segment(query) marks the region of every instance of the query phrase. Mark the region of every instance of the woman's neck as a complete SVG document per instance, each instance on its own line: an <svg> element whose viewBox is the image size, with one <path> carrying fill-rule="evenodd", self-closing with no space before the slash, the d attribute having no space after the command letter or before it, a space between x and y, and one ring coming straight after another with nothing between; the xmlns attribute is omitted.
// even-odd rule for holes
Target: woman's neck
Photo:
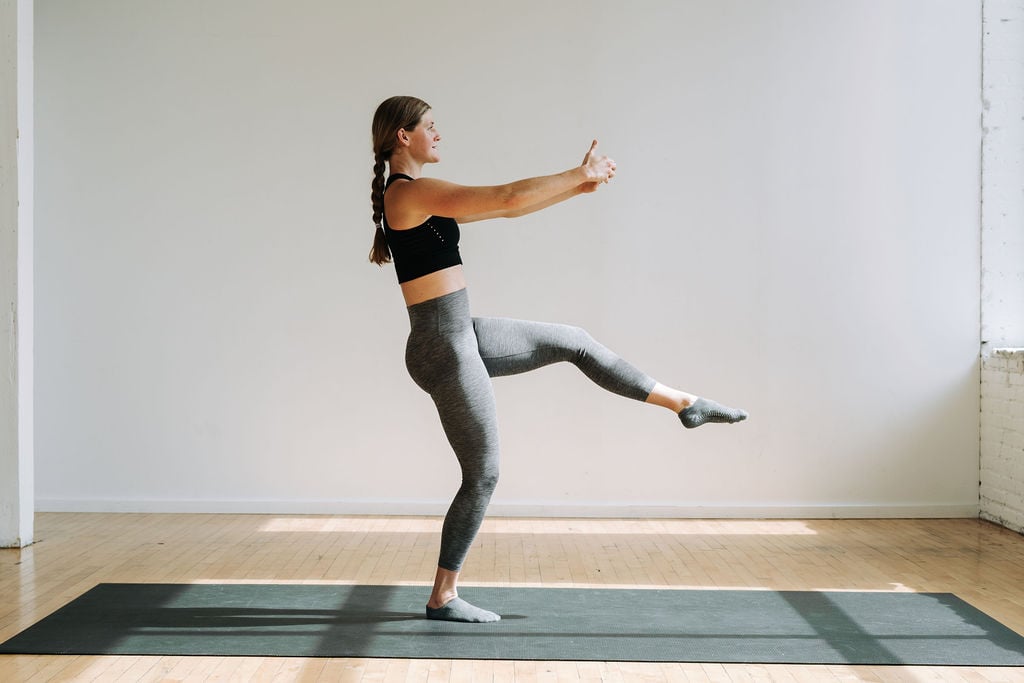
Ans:
<svg viewBox="0 0 1024 683"><path fill-rule="evenodd" d="M408 176L414 179L418 179L421 175L422 171L422 164L417 164L405 158L392 158L389 162L389 171L390 175L401 174Z"/></svg>

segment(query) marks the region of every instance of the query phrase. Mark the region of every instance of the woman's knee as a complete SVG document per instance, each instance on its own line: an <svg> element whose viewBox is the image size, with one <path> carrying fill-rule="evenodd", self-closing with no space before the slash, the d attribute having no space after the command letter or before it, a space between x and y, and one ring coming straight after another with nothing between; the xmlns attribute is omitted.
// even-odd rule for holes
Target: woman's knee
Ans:
<svg viewBox="0 0 1024 683"><path fill-rule="evenodd" d="M570 355L565 359L578 365L582 361L586 359L597 345L596 341L590 333L585 329L581 327L573 325L564 325L562 328L563 349Z"/></svg>
<svg viewBox="0 0 1024 683"><path fill-rule="evenodd" d="M579 326L569 326L574 339L577 339L582 348L592 345L596 341L592 335L584 328Z"/></svg>
<svg viewBox="0 0 1024 683"><path fill-rule="evenodd" d="M488 466L472 472L464 472L463 485L471 488L479 495L489 497L494 492L499 480L499 469L496 464L492 466Z"/></svg>

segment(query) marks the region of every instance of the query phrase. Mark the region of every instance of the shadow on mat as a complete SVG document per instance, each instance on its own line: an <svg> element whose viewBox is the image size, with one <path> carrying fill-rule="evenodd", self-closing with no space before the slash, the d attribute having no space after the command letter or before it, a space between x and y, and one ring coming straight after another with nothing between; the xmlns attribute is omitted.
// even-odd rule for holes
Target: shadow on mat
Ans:
<svg viewBox="0 0 1024 683"><path fill-rule="evenodd" d="M778 595L814 630L820 640L826 643L848 662L882 662L899 665L908 663L895 651L905 642L943 641L956 648L950 634L914 634L870 632L862 626L860 620L827 594L820 592L778 591ZM972 633L958 633L954 639L960 643L974 641L990 643L1006 653L1024 654L1021 649L1005 641L1006 628L951 594L931 594L927 596L956 616Z"/></svg>
<svg viewBox="0 0 1024 683"><path fill-rule="evenodd" d="M902 664L903 660L887 647L874 635L863 629L856 619L852 618L838 605L823 593L782 591L778 593L790 606L816 633L818 638L825 642L849 662L866 660Z"/></svg>
<svg viewBox="0 0 1024 683"><path fill-rule="evenodd" d="M425 619L423 614L406 612L391 612L380 610L373 610L317 609L198 607L158 607L145 609L144 624L146 628L260 628L268 626L336 625L360 625Z"/></svg>

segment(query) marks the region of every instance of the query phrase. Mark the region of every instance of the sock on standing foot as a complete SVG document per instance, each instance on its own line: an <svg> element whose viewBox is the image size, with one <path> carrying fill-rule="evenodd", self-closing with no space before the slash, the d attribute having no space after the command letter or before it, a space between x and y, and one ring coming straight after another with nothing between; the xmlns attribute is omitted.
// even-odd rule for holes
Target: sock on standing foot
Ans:
<svg viewBox="0 0 1024 683"><path fill-rule="evenodd" d="M477 607L457 597L439 608L426 607L426 619L475 623L487 623L499 621L501 617L497 614Z"/></svg>
<svg viewBox="0 0 1024 683"><path fill-rule="evenodd" d="M746 411L723 406L713 401L702 398L698 398L693 404L679 413L679 417L683 425L688 429L698 427L706 423L734 423L744 420L749 416Z"/></svg>

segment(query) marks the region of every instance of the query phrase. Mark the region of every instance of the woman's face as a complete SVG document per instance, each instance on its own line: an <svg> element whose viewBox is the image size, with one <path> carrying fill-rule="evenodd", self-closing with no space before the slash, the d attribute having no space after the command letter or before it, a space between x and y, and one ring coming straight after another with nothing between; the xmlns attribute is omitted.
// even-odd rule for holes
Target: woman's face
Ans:
<svg viewBox="0 0 1024 683"><path fill-rule="evenodd" d="M409 153L422 163L435 163L441 160L437 150L437 145L442 138L435 128L432 112L428 110L413 130L405 132L409 138Z"/></svg>

